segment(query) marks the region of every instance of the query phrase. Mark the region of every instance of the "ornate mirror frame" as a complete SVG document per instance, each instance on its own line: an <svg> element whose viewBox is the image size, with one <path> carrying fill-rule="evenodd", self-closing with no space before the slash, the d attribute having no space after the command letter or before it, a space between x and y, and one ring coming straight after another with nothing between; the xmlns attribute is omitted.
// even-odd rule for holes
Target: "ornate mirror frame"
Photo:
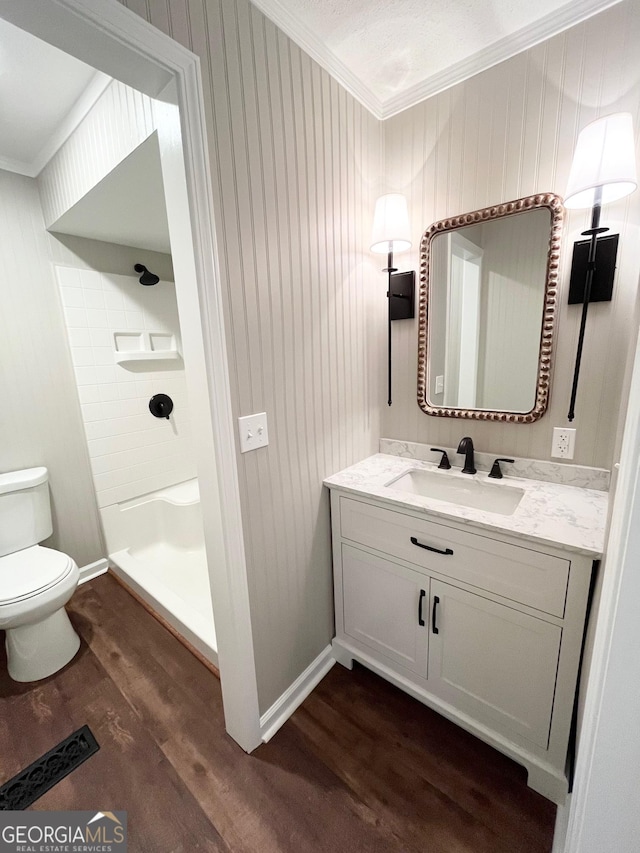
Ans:
<svg viewBox="0 0 640 853"><path fill-rule="evenodd" d="M542 417L547 408L550 389L550 379L555 328L561 234L564 210L561 197L551 193L534 195L435 222L423 235L420 248L420 283L417 403L425 413L432 416L497 421L509 423L531 423ZM427 370L429 287L429 265L433 240L436 236L462 227L545 207L549 209L551 216L550 235L546 271L546 281L542 316L535 406L527 413L439 407L430 405L427 399Z"/></svg>

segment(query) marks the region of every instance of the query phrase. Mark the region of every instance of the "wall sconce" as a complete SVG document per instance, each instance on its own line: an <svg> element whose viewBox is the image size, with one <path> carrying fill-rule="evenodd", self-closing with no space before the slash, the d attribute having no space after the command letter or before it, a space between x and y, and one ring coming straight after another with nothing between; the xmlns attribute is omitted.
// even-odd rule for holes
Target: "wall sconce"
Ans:
<svg viewBox="0 0 640 853"><path fill-rule="evenodd" d="M382 270L388 274L388 405L392 405L391 332L391 321L397 319L412 319L415 315L414 303L415 277L414 271L397 274L397 269L393 265L393 253L408 250L411 246L407 202L404 194L392 193L379 197L375 207L370 248L373 253L387 254L387 267Z"/></svg>
<svg viewBox="0 0 640 853"><path fill-rule="evenodd" d="M599 119L588 125L580 132L574 154L564 205L568 209L592 208L591 228L581 233L590 239L575 244L569 302L582 302L583 306L568 418L571 423L575 416L575 405L589 301L603 301L611 298L618 234L603 238L597 236L610 229L600 226L601 206L620 199L633 192L637 186L632 117L630 113L617 113ZM584 276L584 286L581 292L579 285Z"/></svg>

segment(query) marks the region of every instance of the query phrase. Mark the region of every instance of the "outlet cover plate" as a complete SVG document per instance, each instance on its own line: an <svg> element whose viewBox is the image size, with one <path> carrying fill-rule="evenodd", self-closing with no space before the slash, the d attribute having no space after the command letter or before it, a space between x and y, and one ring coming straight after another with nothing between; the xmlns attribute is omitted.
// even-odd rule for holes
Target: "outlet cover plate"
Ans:
<svg viewBox="0 0 640 853"><path fill-rule="evenodd" d="M241 454L268 445L269 441L268 439L267 418L266 411L261 413L238 418L238 424Z"/></svg>
<svg viewBox="0 0 640 853"><path fill-rule="evenodd" d="M572 428L554 428L553 433L553 438L551 456L555 458L560 458L570 460L574 458L576 429Z"/></svg>

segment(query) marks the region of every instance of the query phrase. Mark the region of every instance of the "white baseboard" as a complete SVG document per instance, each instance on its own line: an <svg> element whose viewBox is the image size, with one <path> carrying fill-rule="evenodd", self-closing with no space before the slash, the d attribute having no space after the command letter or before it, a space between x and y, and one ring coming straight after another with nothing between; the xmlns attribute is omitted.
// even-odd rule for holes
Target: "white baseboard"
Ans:
<svg viewBox="0 0 640 853"><path fill-rule="evenodd" d="M92 563L82 567L79 569L80 575L79 584L82 584L98 576L107 572L109 565L108 561L105 557Z"/></svg>
<svg viewBox="0 0 640 853"><path fill-rule="evenodd" d="M260 730L262 743L268 742L336 663L331 646L327 646L266 712L260 718Z"/></svg>

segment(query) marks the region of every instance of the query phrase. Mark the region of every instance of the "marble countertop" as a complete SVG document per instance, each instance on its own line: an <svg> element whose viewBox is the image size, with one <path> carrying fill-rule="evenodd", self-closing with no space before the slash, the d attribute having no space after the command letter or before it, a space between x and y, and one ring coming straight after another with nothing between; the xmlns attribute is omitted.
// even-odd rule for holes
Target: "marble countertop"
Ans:
<svg viewBox="0 0 640 853"><path fill-rule="evenodd" d="M414 459L379 453L323 480L327 487L356 495L370 497L395 507L421 511L430 516L448 520L461 521L476 527L495 531L542 544L568 549L586 556L599 557L603 554L608 498L608 492L530 479L506 476L501 480L489 480L486 472L477 472L472 479L490 484L494 488L500 488L501 484L517 487L525 492L513 515L505 515L429 498L387 487L388 483L410 470L417 469L436 472L439 476L467 480L470 476L455 468L440 472L435 464Z"/></svg>

